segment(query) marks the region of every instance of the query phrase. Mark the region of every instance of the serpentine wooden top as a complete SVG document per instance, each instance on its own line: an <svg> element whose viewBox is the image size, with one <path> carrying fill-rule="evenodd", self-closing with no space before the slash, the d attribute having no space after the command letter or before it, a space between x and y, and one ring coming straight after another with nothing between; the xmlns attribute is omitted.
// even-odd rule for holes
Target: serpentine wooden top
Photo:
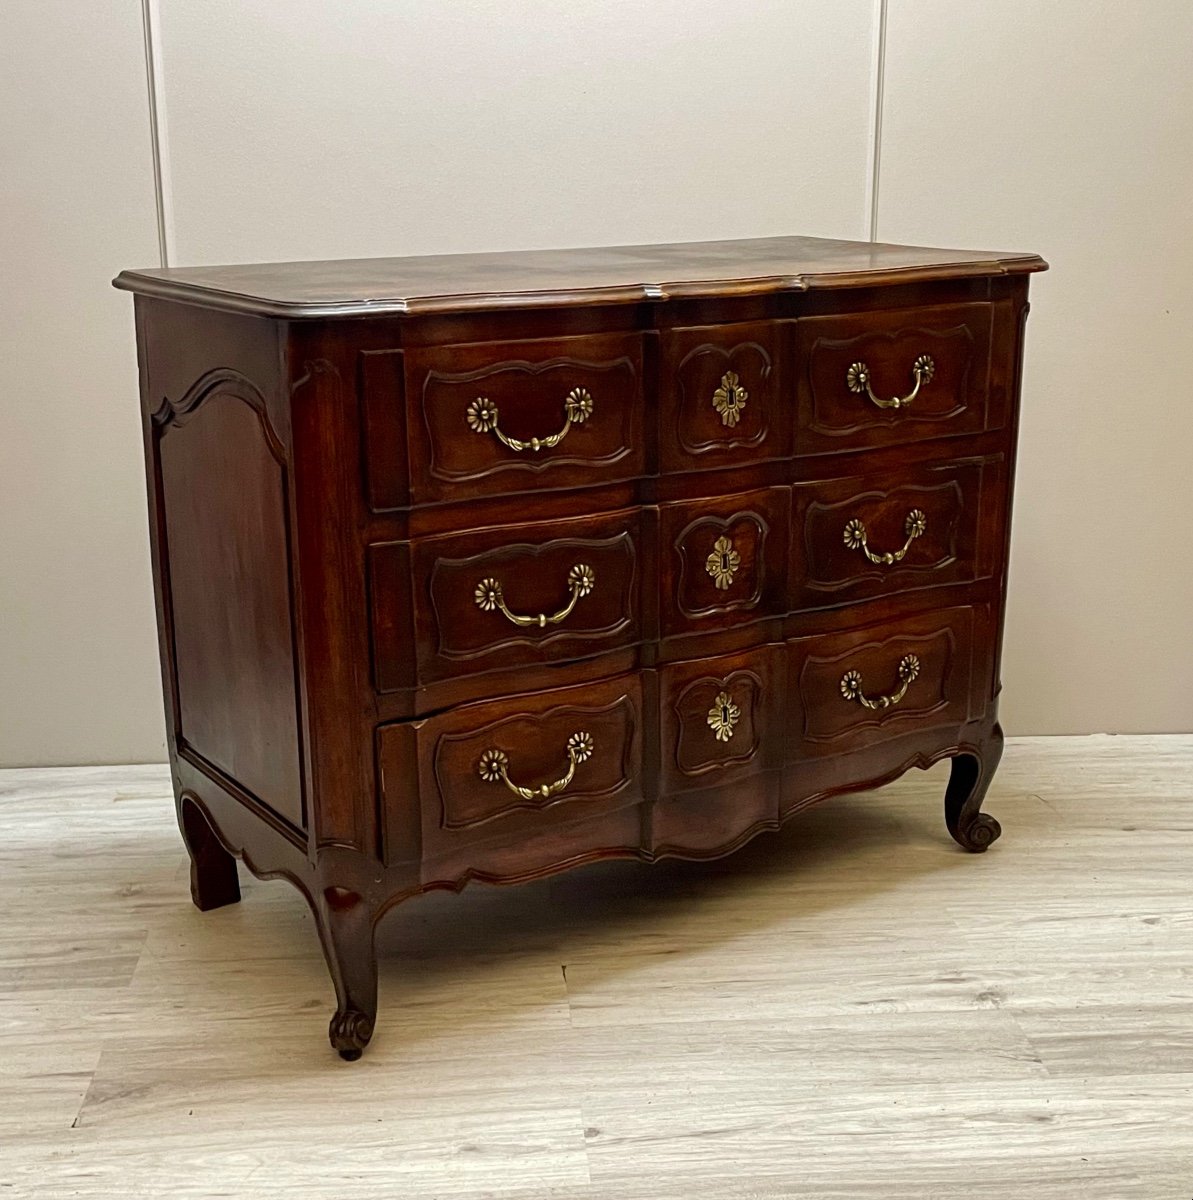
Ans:
<svg viewBox="0 0 1193 1200"><path fill-rule="evenodd" d="M792 236L770 238L632 246L135 270L121 272L113 284L120 289L207 307L288 319L478 311L499 308L533 308L667 300L673 298L747 295L1024 273L1047 269L1047 264L1036 255L952 250Z"/></svg>

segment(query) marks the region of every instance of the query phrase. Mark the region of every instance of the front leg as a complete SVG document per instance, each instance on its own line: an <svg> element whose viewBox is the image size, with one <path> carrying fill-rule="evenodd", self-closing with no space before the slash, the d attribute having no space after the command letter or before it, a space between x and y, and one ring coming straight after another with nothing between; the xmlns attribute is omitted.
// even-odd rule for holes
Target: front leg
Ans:
<svg viewBox="0 0 1193 1200"><path fill-rule="evenodd" d="M967 750L952 759L951 774L945 797L945 817L949 833L959 845L972 852L983 852L1001 835L1001 826L992 816L981 813L980 809L1001 757L1004 744L1003 732L998 724L994 724L988 736L973 750Z"/></svg>
<svg viewBox="0 0 1193 1200"><path fill-rule="evenodd" d="M337 1010L330 1021L329 1036L332 1045L346 1061L354 1061L360 1058L373 1033L377 1007L377 967L374 938L375 916L373 908L357 893L341 887L326 887L313 906L324 952L337 995Z"/></svg>

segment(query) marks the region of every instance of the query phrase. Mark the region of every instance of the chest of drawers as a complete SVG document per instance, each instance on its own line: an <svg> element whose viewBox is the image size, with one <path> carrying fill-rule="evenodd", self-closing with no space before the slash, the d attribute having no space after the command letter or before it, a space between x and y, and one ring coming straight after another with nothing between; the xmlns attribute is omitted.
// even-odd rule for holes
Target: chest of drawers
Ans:
<svg viewBox="0 0 1193 1200"><path fill-rule="evenodd" d="M287 877L310 901L338 998L330 1040L345 1058L360 1057L376 1017L375 924L393 904L431 888L524 881L598 859L722 856L813 802L952 757L946 828L966 850L985 850L1000 830L979 808L999 757L998 676L1027 278L1041 259L796 238L663 246L124 272L116 285L135 292L146 469L169 745L180 826L191 856L193 901L203 910L238 900L237 857L259 877Z"/></svg>

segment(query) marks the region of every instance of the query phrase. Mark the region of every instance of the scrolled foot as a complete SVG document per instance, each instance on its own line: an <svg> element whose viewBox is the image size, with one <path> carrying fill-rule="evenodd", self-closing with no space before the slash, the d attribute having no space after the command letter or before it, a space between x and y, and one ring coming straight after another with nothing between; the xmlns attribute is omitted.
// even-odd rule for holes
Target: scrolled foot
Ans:
<svg viewBox="0 0 1193 1200"><path fill-rule="evenodd" d="M974 853L984 852L989 846L1001 836L1001 825L994 817L980 812L968 826L954 833L955 840L965 849Z"/></svg>
<svg viewBox="0 0 1193 1200"><path fill-rule="evenodd" d="M950 778L945 797L945 819L950 835L965 851L982 853L1001 836L1001 826L996 819L980 810L1001 757L1004 739L1000 728L996 723L976 745L953 758Z"/></svg>
<svg viewBox="0 0 1193 1200"><path fill-rule="evenodd" d="M332 1046L346 1062L358 1060L373 1034L377 1009L377 967L374 944L374 910L357 891L330 885L313 897L316 919L329 969L336 990L337 1008L329 1026L329 1038Z"/></svg>
<svg viewBox="0 0 1193 1200"><path fill-rule="evenodd" d="M329 1027L329 1038L332 1046L345 1061L355 1061L360 1059L373 1034L374 1020L366 1014L355 1010L340 1010L333 1015Z"/></svg>

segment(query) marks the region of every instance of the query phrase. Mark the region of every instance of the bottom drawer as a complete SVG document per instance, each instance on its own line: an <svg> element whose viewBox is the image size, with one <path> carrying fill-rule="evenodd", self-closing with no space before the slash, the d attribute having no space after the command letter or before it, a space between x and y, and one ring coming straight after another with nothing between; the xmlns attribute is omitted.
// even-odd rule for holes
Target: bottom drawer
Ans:
<svg viewBox="0 0 1193 1200"><path fill-rule="evenodd" d="M789 695L791 708L789 757L796 759L832 755L863 749L883 740L938 727L963 724L970 719L974 687L971 668L974 637L974 611L969 607L915 615L848 632L799 639L789 644Z"/></svg>
<svg viewBox="0 0 1193 1200"><path fill-rule="evenodd" d="M639 838L636 806L642 797L643 700L640 677L630 674L593 684L464 705L421 721L383 727L379 732L379 755L386 816L388 859L409 859L411 835L421 838L421 856L437 877L456 866L500 878L526 877L595 846L592 819L625 810L625 818L610 831L615 837L622 823L635 846ZM507 847L486 853L481 846L503 842Z"/></svg>

